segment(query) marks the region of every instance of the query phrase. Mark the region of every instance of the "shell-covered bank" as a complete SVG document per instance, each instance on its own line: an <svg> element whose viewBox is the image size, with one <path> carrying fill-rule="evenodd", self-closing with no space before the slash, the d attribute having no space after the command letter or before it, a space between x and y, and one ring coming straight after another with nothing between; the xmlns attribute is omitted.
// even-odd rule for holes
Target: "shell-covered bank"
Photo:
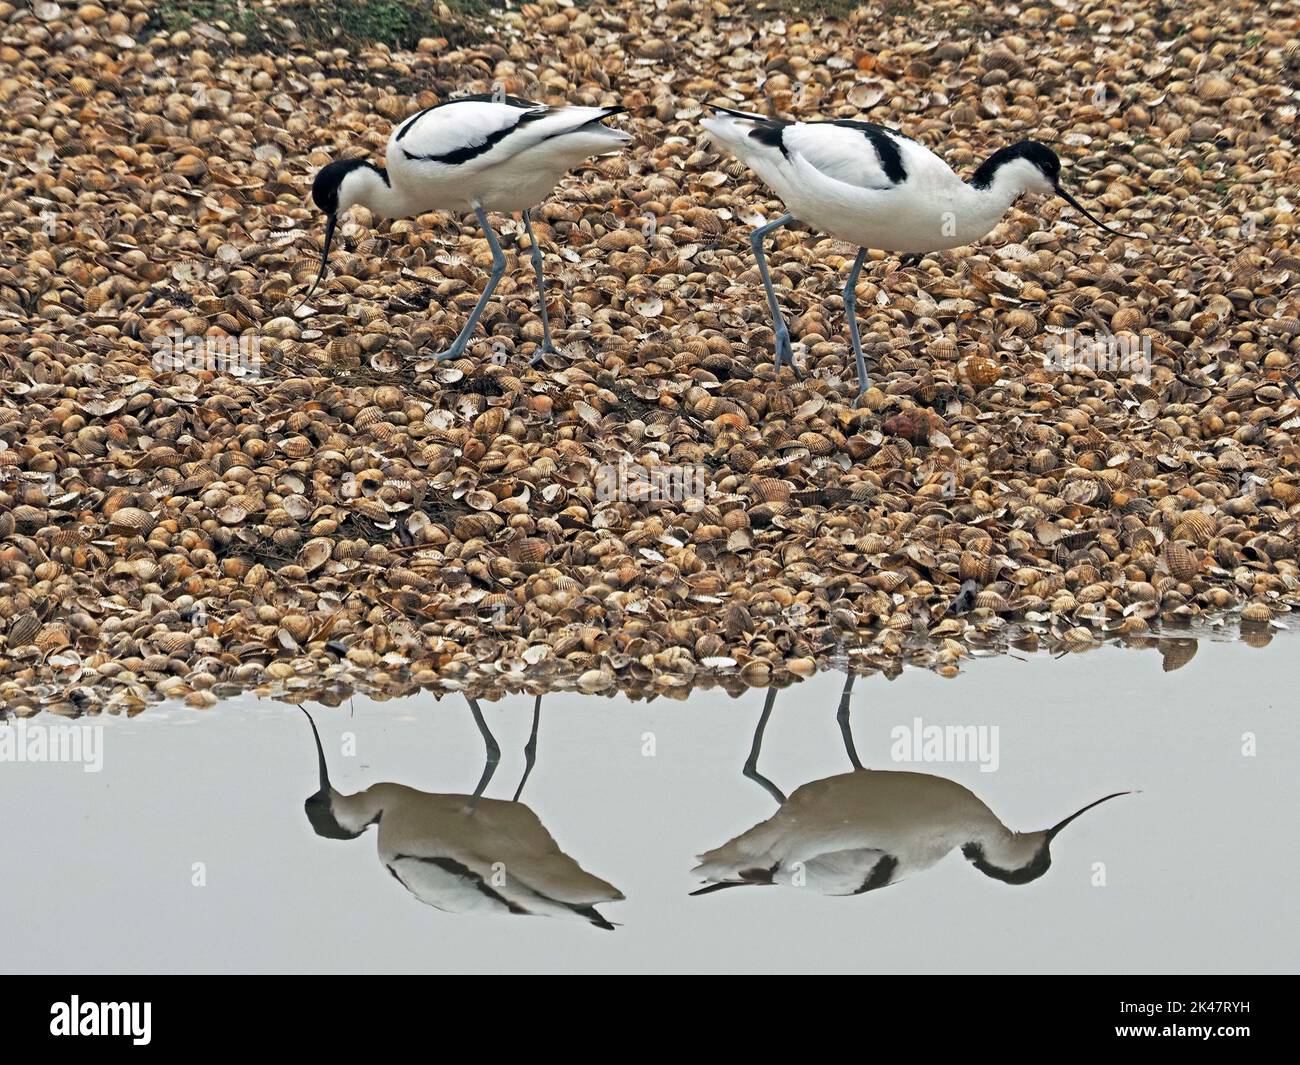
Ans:
<svg viewBox="0 0 1300 1065"><path fill-rule="evenodd" d="M0 3L0 559L0 706L10 713L133 711L162 696L202 706L240 689L333 700L355 690L575 688L680 693L697 683L776 684L835 662L893 672L910 663L954 674L967 656L1015 647L1084 650L1105 639L1147 640L1156 628L1225 617L1259 640L1300 600L1296 527L1300 509L1300 252L1296 245L1298 22L1293 4L1082 2L1007 10L1003 4L538 3L498 12L436 6L428 37L378 19L332 33L293 4ZM769 256L803 376L772 370L773 339L748 233L783 210L750 172L712 149L697 125L709 102L765 113L871 119L921 140L965 175L994 149L1028 137L1052 143L1077 194L1133 239L1093 230L1061 201L1023 199L985 242L903 265L876 255L856 290L873 385L857 403L840 288L857 249L795 225L775 235ZM480 292L492 257L472 218L441 214L377 224L357 210L341 223L328 277L306 307L297 307L319 264L322 218L307 196L315 170L341 153L380 159L392 124L445 98L497 88L532 100L624 107L630 148L570 175L535 214L559 353L528 364L543 335L523 225L501 220L508 270L464 358L436 364Z"/></svg>

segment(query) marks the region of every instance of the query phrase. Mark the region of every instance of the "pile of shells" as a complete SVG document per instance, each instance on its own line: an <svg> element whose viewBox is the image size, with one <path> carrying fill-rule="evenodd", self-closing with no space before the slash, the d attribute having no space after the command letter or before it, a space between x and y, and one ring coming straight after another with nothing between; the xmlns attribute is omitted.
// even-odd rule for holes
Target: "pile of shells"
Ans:
<svg viewBox="0 0 1300 1065"><path fill-rule="evenodd" d="M161 697L203 706L244 688L301 699L441 689L683 693L696 684L778 684L830 665L892 673L910 664L955 674L965 658L1019 648L1082 651L1111 638L1159 645L1173 669L1187 652L1161 635L1213 619L1238 624L1257 643L1299 602L1300 252L1296 246L1298 18L1278 5L1096 2L1021 8L964 0L820 12L771 3L534 3L494 16L481 45L426 39L413 51L292 44L268 55L221 21L170 29L151 4L0 3L0 434L0 709L132 712ZM749 228L782 208L747 170L710 149L696 123L709 101L779 114L862 117L900 127L966 173L990 151L1027 136L1055 142L1075 191L1138 241L1098 232L1058 201L1023 200L986 241L905 267L877 256L857 289L874 384L856 406L840 288L855 249L796 226L778 233L770 260L805 376L772 370L772 334L748 245ZM625 104L635 145L570 176L538 213L560 353L528 365L541 336L523 227L503 221L510 268L465 359L438 365L427 357L454 336L482 285L491 256L471 220L441 215L378 224L353 211L321 292L296 312L319 255L320 219L305 195L316 167L343 151L381 157L392 122L422 106L496 84L538 100ZM1094 364L1051 357L1080 334L1140 358ZM204 359L158 359L198 339Z"/></svg>

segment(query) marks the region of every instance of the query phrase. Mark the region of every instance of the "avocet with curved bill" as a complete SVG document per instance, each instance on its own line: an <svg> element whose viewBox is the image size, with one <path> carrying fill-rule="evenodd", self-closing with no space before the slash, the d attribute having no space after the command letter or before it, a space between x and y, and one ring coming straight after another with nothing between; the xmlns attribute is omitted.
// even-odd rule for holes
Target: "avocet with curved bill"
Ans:
<svg viewBox="0 0 1300 1065"><path fill-rule="evenodd" d="M486 288L454 342L438 359L460 358L486 305L504 273L506 261L487 216L489 212L522 212L537 280L544 342L532 361L553 350L545 296L542 254L533 233L530 210L550 193L566 172L592 157L620 149L632 140L626 132L603 125L604 120L627 109L620 107L554 107L509 96L482 94L451 100L424 110L400 123L389 139L385 168L362 159L335 160L317 173L312 186L312 199L327 217L320 272L303 302L310 298L325 276L331 244L339 218L352 206L363 206L380 218L408 217L435 210L473 211L483 229L494 263Z"/></svg>
<svg viewBox="0 0 1300 1065"><path fill-rule="evenodd" d="M1040 142L1023 141L995 152L979 166L968 184L929 149L895 130L867 122L851 120L791 122L711 105L717 115L701 120L716 145L750 167L783 200L788 212L750 234L776 335L776 367L784 359L796 373L788 328L781 315L762 249L765 236L796 220L860 247L843 293L861 393L868 387L868 377L855 314L855 289L869 248L912 256L970 244L989 234L1017 198L1028 193L1057 194L1103 230L1124 237L1094 217L1060 184L1061 164L1054 151Z"/></svg>
<svg viewBox="0 0 1300 1065"><path fill-rule="evenodd" d="M616 927L595 908L599 904L622 900L625 896L611 884L583 869L572 857L562 851L534 811L519 799L535 761L542 698L538 695L534 708L532 730L525 752L526 768L511 801L482 797L499 762L500 750L475 699L467 699L487 752L484 769L473 795L430 793L395 783L378 783L352 795L341 794L331 784L320 734L306 708L318 755L319 789L305 801L305 812L314 831L324 839L356 839L372 825L377 825L379 859L393 878L420 901L447 913L553 916L584 921L607 931Z"/></svg>
<svg viewBox="0 0 1300 1065"><path fill-rule="evenodd" d="M1050 845L1065 827L1090 809L1129 792L1116 792L1090 803L1049 828L1028 832L1011 831L972 791L945 777L915 772L874 770L863 767L852 738L849 713L853 676L848 675L837 714L844 746L854 771L806 783L787 796L758 770L758 758L777 690L769 689L743 773L771 795L780 806L771 817L701 856L693 872L706 883L690 894L702 895L737 886L774 885L808 887L825 895L858 895L885 887L927 870L956 848L985 876L1018 886L1039 879L1051 866Z"/></svg>

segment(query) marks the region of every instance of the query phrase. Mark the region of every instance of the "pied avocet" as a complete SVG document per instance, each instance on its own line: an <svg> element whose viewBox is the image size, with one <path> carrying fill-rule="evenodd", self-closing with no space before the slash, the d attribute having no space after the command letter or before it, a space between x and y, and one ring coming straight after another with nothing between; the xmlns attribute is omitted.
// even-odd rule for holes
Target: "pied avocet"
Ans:
<svg viewBox="0 0 1300 1065"><path fill-rule="evenodd" d="M533 233L530 210L550 193L566 172L589 158L623 147L632 139L628 133L602 125L604 119L627 110L621 107L555 107L503 95L481 94L451 100L423 110L402 122L391 134L384 167L362 159L335 160L320 169L312 185L312 199L327 217L320 272L304 300L309 299L325 276L331 244L339 218L352 206L363 206L378 218L409 217L436 210L473 212L484 230L494 263L486 288L454 342L438 359L460 358L487 303L505 271L506 261L487 216L489 212L522 211L537 280L544 341L532 361L553 350L545 297L542 254Z"/></svg>
<svg viewBox="0 0 1300 1065"><path fill-rule="evenodd" d="M1026 193L1057 194L1104 231L1126 237L1098 220L1060 184L1061 160L1049 146L1028 139L995 152L979 166L968 184L929 149L898 131L869 122L841 119L826 121L787 121L711 105L716 115L700 121L716 145L750 167L783 200L788 213L754 230L750 237L774 325L777 369L784 359L795 372L789 332L780 312L762 248L765 236L795 220L860 247L843 292L861 394L869 383L855 312L856 286L869 248L912 256L967 245L987 236L1018 198Z"/></svg>

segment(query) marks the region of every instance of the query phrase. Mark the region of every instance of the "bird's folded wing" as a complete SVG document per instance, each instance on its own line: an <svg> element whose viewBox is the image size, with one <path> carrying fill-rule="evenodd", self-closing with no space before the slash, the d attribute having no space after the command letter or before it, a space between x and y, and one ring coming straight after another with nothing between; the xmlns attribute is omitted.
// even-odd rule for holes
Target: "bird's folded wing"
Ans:
<svg viewBox="0 0 1300 1065"><path fill-rule="evenodd" d="M583 905L620 900L625 897L615 886L586 871L570 856L557 850L554 853L507 865L507 872L535 894L568 906Z"/></svg>
<svg viewBox="0 0 1300 1065"><path fill-rule="evenodd" d="M820 174L835 181L860 189L887 190L894 188L906 178L906 170L902 160L901 143L889 130L863 122L852 126L827 123L796 123L784 128L782 140L787 153L799 155Z"/></svg>
<svg viewBox="0 0 1300 1065"><path fill-rule="evenodd" d="M537 145L589 128L605 117L624 109L615 107L552 107L520 101L516 104L474 100L443 105L411 120L395 134L392 147L413 161L469 168L498 165Z"/></svg>
<svg viewBox="0 0 1300 1065"><path fill-rule="evenodd" d="M489 154L502 159L516 153L510 147L511 138L518 138L532 124L550 114L552 109L545 105L525 102L498 102L494 100L472 99L454 101L434 107L407 120L395 133L391 147L409 159L451 166L463 166Z"/></svg>
<svg viewBox="0 0 1300 1065"><path fill-rule="evenodd" d="M489 871L474 869L448 856L423 856L398 855L386 863L394 878L421 901L445 912L456 913L526 913L509 895L492 884Z"/></svg>
<svg viewBox="0 0 1300 1065"><path fill-rule="evenodd" d="M564 853L533 811L523 803L485 800L474 813L466 813L461 806L442 814L425 809L408 824L394 818L389 827L396 851L405 856L454 866L495 888L503 896L533 912L537 909L530 897L534 894L565 906L581 905L623 898L617 887L584 870L575 860ZM451 796L460 803L464 796Z"/></svg>
<svg viewBox="0 0 1300 1065"><path fill-rule="evenodd" d="M466 859L479 866L503 868L512 881L543 897L565 905L579 905L623 899L621 892L611 884L585 870L571 857L562 851L549 832L532 811L521 803L503 804L490 812L497 815L491 825L491 831L461 841Z"/></svg>

